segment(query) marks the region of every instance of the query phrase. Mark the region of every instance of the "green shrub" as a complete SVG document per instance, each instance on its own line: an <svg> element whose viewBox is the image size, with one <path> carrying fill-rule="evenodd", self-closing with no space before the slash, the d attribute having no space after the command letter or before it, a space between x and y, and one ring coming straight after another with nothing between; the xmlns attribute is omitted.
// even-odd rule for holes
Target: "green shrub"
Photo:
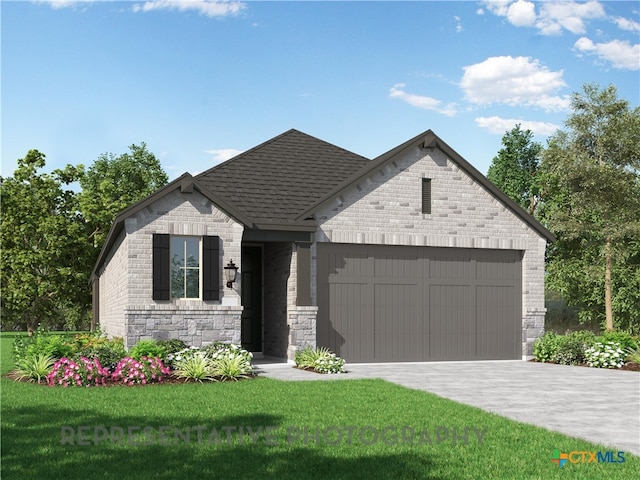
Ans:
<svg viewBox="0 0 640 480"><path fill-rule="evenodd" d="M167 355L174 354L187 348L188 348L187 343L179 339L172 339L168 340L161 340L157 341L157 344L164 349L165 355L165 360Z"/></svg>
<svg viewBox="0 0 640 480"><path fill-rule="evenodd" d="M633 336L626 332L618 331L610 331L612 332L607 332L601 335L598 340L603 343L618 343L623 350L630 349L628 348L634 349L640 346L638 345Z"/></svg>
<svg viewBox="0 0 640 480"><path fill-rule="evenodd" d="M51 371L55 360L52 356L41 353L36 354L30 354L20 359L16 364L17 368L16 373L17 373L16 380L28 379L31 382L35 382L39 383L46 378Z"/></svg>
<svg viewBox="0 0 640 480"><path fill-rule="evenodd" d="M240 379L249 377L252 371L252 365L241 355L231 356L224 355L212 361L213 366L212 371L212 375L215 379L224 381L228 380L232 380L236 381Z"/></svg>
<svg viewBox="0 0 640 480"><path fill-rule="evenodd" d="M533 350L533 354L536 361L544 363L550 362L554 362L554 358L558 351L559 347L559 336L552 332L546 332L543 336L539 337L534 343Z"/></svg>
<svg viewBox="0 0 640 480"><path fill-rule="evenodd" d="M320 373L344 373L345 371L344 367L345 361L331 352L328 348L320 347L314 349L308 346L303 350L296 352L295 361L296 365L300 368L308 369L312 369Z"/></svg>
<svg viewBox="0 0 640 480"><path fill-rule="evenodd" d="M628 362L639 363L640 365L640 347L633 348L629 347L630 348L625 349L626 359Z"/></svg>
<svg viewBox="0 0 640 480"><path fill-rule="evenodd" d="M214 365L212 360L202 351L195 353L183 356L174 363L174 376L187 380L192 380L200 382L212 380Z"/></svg>
<svg viewBox="0 0 640 480"><path fill-rule="evenodd" d="M38 329L34 331L32 336L22 335L17 337L14 342L13 349L13 357L16 364L28 357L33 357L37 355L51 356L55 359L61 358L73 354L74 348L73 342L69 340L67 336L50 332L42 327L38 327Z"/></svg>
<svg viewBox="0 0 640 480"><path fill-rule="evenodd" d="M130 350L129 355L130 357L140 361L143 357L154 358L158 357L161 358L165 358L166 354L164 349L156 340L151 339L141 340Z"/></svg>
<svg viewBox="0 0 640 480"><path fill-rule="evenodd" d="M93 359L97 358L102 366L108 370L113 371L120 360L126 356L126 351L124 347L124 341L120 336L112 339L106 339L92 346L88 346L76 351L75 359L79 360L82 357Z"/></svg>
<svg viewBox="0 0 640 480"><path fill-rule="evenodd" d="M552 362L567 365L579 365L585 363L585 349L591 346L595 343L595 336L592 331L585 330L573 332L564 336L557 336L557 350L552 359Z"/></svg>

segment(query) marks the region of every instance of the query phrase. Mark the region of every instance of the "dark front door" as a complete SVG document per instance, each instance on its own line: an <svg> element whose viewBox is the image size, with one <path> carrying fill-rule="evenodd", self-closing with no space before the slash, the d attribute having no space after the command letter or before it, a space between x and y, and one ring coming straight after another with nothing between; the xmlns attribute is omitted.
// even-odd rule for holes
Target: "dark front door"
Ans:
<svg viewBox="0 0 640 480"><path fill-rule="evenodd" d="M258 246L244 246L242 250L241 285L241 293L243 309L241 339L243 348L252 352L262 351L262 248Z"/></svg>

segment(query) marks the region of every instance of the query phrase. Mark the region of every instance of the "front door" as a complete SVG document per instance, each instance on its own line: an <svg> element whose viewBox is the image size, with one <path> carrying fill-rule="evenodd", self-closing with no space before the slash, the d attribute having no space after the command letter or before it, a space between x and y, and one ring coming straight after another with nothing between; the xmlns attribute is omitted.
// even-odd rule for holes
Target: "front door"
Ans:
<svg viewBox="0 0 640 480"><path fill-rule="evenodd" d="M243 348L252 352L257 352L262 351L262 247L258 246L245 246L242 248L241 277L241 292L243 311L242 316L241 339Z"/></svg>

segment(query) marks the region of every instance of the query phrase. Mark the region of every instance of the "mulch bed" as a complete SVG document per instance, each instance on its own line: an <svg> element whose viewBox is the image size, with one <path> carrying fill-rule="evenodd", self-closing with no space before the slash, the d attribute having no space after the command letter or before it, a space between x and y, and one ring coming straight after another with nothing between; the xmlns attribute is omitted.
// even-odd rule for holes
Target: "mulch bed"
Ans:
<svg viewBox="0 0 640 480"><path fill-rule="evenodd" d="M617 369L611 369L614 370L636 371L640 372L640 363L628 362L621 367ZM593 368L594 367L590 367L585 363L578 365L574 365L577 366L589 368ZM539 363L534 359L529 359L531 360L527 360L530 362ZM550 363L548 364L555 365L554 363Z"/></svg>

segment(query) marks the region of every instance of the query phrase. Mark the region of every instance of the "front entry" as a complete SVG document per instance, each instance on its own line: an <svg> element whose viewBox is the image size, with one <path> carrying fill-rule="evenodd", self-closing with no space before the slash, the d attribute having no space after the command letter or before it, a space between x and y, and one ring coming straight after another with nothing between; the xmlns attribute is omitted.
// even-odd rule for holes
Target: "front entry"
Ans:
<svg viewBox="0 0 640 480"><path fill-rule="evenodd" d="M241 337L242 347L247 350L253 352L258 352L262 350L262 247L258 246L242 246L241 279L241 294L243 310L242 317Z"/></svg>

